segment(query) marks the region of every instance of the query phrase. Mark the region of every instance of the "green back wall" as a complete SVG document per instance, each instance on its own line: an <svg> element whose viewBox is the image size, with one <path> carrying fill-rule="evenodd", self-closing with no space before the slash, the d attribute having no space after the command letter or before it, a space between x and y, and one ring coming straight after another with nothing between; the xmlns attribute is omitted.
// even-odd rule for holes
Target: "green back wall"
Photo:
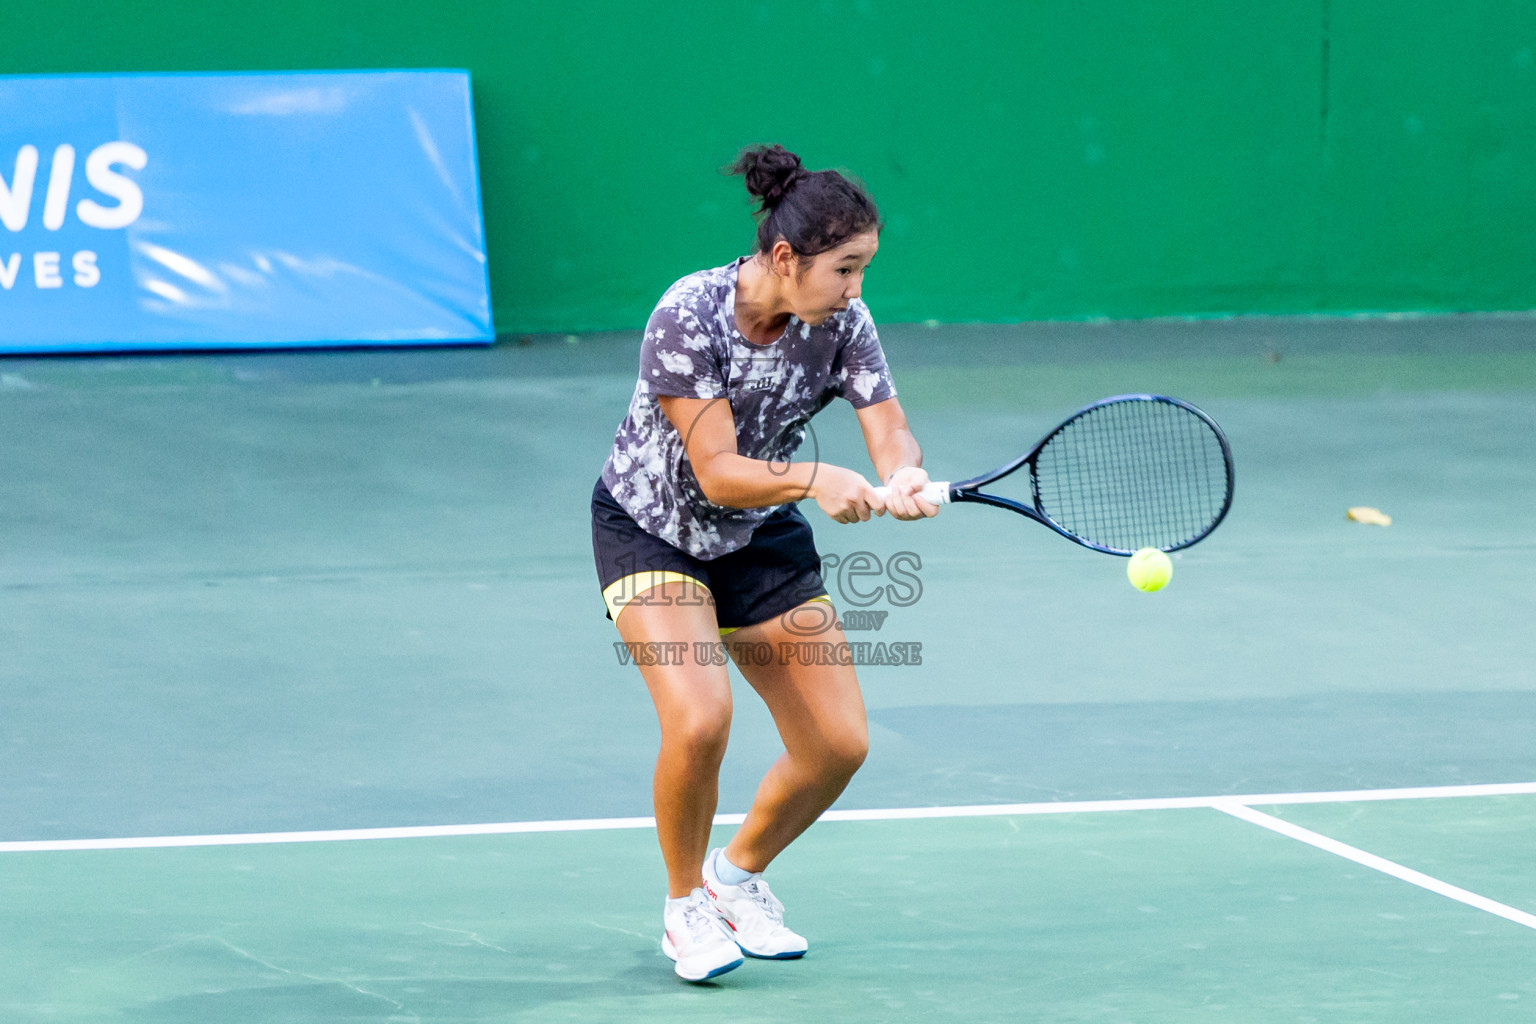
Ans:
<svg viewBox="0 0 1536 1024"><path fill-rule="evenodd" d="M912 0L491 2L487 0L323 0L213 5L197 0L0 5L0 71L13 73L422 67L468 67L474 81L495 316L501 332L637 327L672 279L746 251L753 231L742 185L715 172L744 143L779 140L815 166L849 167L868 183L888 223L865 293L880 320L999 321L1196 314L1536 308L1536 4L1519 0L1314 0L1285 4L1189 0L1176 4L1036 0L940 5Z"/></svg>

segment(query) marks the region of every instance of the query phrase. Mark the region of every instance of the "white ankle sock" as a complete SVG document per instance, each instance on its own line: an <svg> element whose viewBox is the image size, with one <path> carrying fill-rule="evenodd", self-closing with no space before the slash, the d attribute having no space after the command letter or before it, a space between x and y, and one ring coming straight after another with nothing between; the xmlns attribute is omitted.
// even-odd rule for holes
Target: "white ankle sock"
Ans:
<svg viewBox="0 0 1536 1024"><path fill-rule="evenodd" d="M716 876L722 882L728 885L741 885L751 878L753 873L739 868L728 860L722 848L715 852L714 868Z"/></svg>

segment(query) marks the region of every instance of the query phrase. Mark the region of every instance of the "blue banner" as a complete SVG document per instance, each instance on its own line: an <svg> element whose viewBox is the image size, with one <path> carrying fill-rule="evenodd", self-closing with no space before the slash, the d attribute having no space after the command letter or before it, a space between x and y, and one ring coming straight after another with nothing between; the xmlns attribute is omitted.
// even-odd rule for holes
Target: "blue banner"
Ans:
<svg viewBox="0 0 1536 1024"><path fill-rule="evenodd" d="M457 70L400 72L48 77L0 77L0 352L489 342L493 336L468 74Z"/></svg>

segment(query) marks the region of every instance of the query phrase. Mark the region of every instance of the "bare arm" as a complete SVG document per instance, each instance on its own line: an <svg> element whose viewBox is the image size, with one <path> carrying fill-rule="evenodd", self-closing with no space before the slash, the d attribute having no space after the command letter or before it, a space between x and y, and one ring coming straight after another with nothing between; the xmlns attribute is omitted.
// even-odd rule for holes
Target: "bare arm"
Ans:
<svg viewBox="0 0 1536 1024"><path fill-rule="evenodd" d="M886 482L897 469L910 466L919 468L922 464L922 452L911 431L902 408L895 397L857 410L857 414L870 456L882 482Z"/></svg>
<svg viewBox="0 0 1536 1024"><path fill-rule="evenodd" d="M881 479L891 489L886 508L897 518L907 520L937 515L938 507L915 496L928 482L928 475L922 468L922 452L909 426L903 410L895 397L856 410L871 459Z"/></svg>
<svg viewBox="0 0 1536 1024"><path fill-rule="evenodd" d="M682 436L690 464L706 498L720 506L743 508L764 507L811 498L832 518L839 522L867 521L871 512L882 513L884 505L861 474L828 464L803 462L775 463L741 456L737 451L735 425L728 401L658 396L661 409Z"/></svg>

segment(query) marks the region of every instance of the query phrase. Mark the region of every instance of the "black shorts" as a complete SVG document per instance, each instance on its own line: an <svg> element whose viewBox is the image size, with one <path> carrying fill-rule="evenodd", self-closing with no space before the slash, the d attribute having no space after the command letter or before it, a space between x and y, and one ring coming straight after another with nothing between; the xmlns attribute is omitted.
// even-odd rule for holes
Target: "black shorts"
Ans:
<svg viewBox="0 0 1536 1024"><path fill-rule="evenodd" d="M811 600L828 600L811 527L793 504L783 505L758 526L747 546L711 560L698 559L645 531L613 498L600 477L592 496L593 543L597 572L610 620L630 602L644 600L646 592L664 582L694 582L700 590L681 599L706 603L713 597L718 625L723 632L769 620Z"/></svg>

